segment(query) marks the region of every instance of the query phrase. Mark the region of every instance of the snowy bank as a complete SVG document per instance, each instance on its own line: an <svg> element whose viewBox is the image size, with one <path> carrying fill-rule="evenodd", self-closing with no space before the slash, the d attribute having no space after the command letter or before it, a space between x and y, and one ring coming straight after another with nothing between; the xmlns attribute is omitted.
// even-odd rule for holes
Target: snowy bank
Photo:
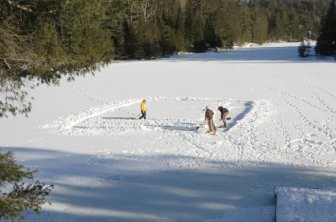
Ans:
<svg viewBox="0 0 336 222"><path fill-rule="evenodd" d="M279 222L328 222L335 221L336 217L336 188L328 189L314 189L302 188L282 187L278 187L275 189L276 199L276 221Z"/></svg>

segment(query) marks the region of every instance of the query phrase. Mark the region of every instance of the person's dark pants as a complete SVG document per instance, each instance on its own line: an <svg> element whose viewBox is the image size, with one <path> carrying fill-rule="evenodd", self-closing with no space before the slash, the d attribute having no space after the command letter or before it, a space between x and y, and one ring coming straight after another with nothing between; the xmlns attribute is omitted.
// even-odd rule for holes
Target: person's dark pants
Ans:
<svg viewBox="0 0 336 222"><path fill-rule="evenodd" d="M226 112L222 114L221 117L221 118L223 122L223 126L226 127L227 126L226 119L229 113L230 112Z"/></svg>
<svg viewBox="0 0 336 222"><path fill-rule="evenodd" d="M146 121L146 112L142 111L141 110L141 114L142 114L139 119L140 119L144 118Z"/></svg>

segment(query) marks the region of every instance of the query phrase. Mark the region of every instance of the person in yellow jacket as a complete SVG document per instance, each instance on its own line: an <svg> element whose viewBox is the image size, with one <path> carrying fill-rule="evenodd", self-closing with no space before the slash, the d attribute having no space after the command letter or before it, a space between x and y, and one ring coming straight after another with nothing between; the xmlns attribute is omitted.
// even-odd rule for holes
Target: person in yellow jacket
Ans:
<svg viewBox="0 0 336 222"><path fill-rule="evenodd" d="M140 118L138 119L140 119L144 118L146 121L147 104L145 99L144 99L141 104L140 106L141 114Z"/></svg>

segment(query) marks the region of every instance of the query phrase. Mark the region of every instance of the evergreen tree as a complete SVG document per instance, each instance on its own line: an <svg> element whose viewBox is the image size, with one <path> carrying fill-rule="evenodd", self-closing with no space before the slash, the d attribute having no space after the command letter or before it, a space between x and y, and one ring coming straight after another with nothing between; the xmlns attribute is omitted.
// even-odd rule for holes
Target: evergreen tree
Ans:
<svg viewBox="0 0 336 222"><path fill-rule="evenodd" d="M122 56L126 56L124 57L129 59L133 58L136 58L137 56L138 48L138 44L135 31L132 24L129 24L127 20L125 20L123 24L123 30L124 36Z"/></svg>
<svg viewBox="0 0 336 222"><path fill-rule="evenodd" d="M186 13L185 26L186 32L185 30L186 36L187 46L191 51L200 52L205 51L206 49L204 38L205 29L204 31L205 24L205 20L203 10L203 0L188 0L186 3Z"/></svg>
<svg viewBox="0 0 336 222"><path fill-rule="evenodd" d="M325 17L322 22L322 28L321 33L318 39L316 49L316 53L320 55L330 56L331 55L336 55L336 5L335 0L331 0L329 8L328 11Z"/></svg>
<svg viewBox="0 0 336 222"><path fill-rule="evenodd" d="M67 75L71 80L75 75L80 75L98 68L100 64L109 62L113 54L113 49L111 44L110 35L103 26L105 18L105 10L103 6L103 0L83 2L79 0L68 1L62 0L40 1L13 1L5 0L0 2L0 99L0 116L6 116L10 113L14 115L18 113L28 113L32 107L26 93L22 88L34 87L34 83L28 79L36 79L35 83L57 84L62 75Z"/></svg>
<svg viewBox="0 0 336 222"><path fill-rule="evenodd" d="M184 40L185 32L185 18L184 14L182 10L182 7L179 3L178 5L178 9L177 11L175 24L173 24L173 27L176 34L176 39L177 49L175 50L185 50L185 38Z"/></svg>
<svg viewBox="0 0 336 222"><path fill-rule="evenodd" d="M251 14L252 22L252 42L258 43L260 44L267 41L268 37L268 24L267 17L263 11L259 9L254 9Z"/></svg>
<svg viewBox="0 0 336 222"><path fill-rule="evenodd" d="M30 184L25 184L21 182L26 179L31 180L33 179L33 171L24 169L24 168L16 163L13 157L13 153L0 153L0 220L14 220L23 219L22 213L26 210L32 209L36 214L41 211L41 205L47 202L46 198L53 189L53 185L47 185L39 182L35 182ZM10 186L12 188L6 193L2 193L2 190L5 186L7 191Z"/></svg>
<svg viewBox="0 0 336 222"><path fill-rule="evenodd" d="M217 35L214 28L213 24L210 18L209 17L206 21L204 32L204 40L207 48L213 48L217 47L218 43Z"/></svg>
<svg viewBox="0 0 336 222"><path fill-rule="evenodd" d="M172 54L176 52L177 52L178 46L178 41L176 35L174 31L170 26L164 25L160 29L162 34L161 35L160 43L161 51L162 55Z"/></svg>
<svg viewBox="0 0 336 222"><path fill-rule="evenodd" d="M241 6L240 14L241 20L241 37L240 41L241 43L248 42L252 42L252 23L253 25L251 18L251 11L245 6Z"/></svg>

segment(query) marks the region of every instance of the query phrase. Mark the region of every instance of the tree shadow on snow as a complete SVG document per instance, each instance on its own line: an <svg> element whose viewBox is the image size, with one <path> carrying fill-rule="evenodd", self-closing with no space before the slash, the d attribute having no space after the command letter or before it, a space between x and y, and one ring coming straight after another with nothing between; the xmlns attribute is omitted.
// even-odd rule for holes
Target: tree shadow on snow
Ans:
<svg viewBox="0 0 336 222"><path fill-rule="evenodd" d="M200 127L203 126L203 123L196 123L198 122L192 123L188 122L184 122L179 124L182 124L180 125L158 125L146 124L146 126L153 127L161 128L162 130L173 131L195 132L197 132ZM247 116L247 114L251 112L253 108L254 104L254 102L252 101L248 101L244 103L244 110L241 112L237 114L229 121L227 121L227 126L223 131L223 132L227 132L234 127L242 120Z"/></svg>
<svg viewBox="0 0 336 222"><path fill-rule="evenodd" d="M110 120L137 120L137 118L131 117L100 117L101 119Z"/></svg>
<svg viewBox="0 0 336 222"><path fill-rule="evenodd" d="M180 124L182 125L176 124L178 125L169 125L167 124L159 125L145 124L145 126L147 126L155 128L159 128L163 130L177 132L175 131L188 132L192 132L197 130L197 128L198 124L196 123L184 122Z"/></svg>
<svg viewBox="0 0 336 222"><path fill-rule="evenodd" d="M245 103L244 102L244 107L245 107L243 111L237 115L228 123L227 122L227 126L224 130L225 133L235 126L242 120L246 117L246 116L253 108L254 103L253 101L249 101Z"/></svg>
<svg viewBox="0 0 336 222"><path fill-rule="evenodd" d="M22 163L27 167L40 169L36 179L42 181L54 183L56 188L49 197L56 207L48 210L43 210L41 216L28 215L26 221L84 221L106 222L110 221L119 222L149 221L176 222L200 222L209 219L217 219L241 209L251 209L269 207L274 210L274 187L279 186L305 187L316 188L333 187L336 183L336 171L331 169L305 168L267 162L260 163L251 161L247 167L232 167L237 163L233 162L217 161L199 157L180 155L110 155L103 157L99 155L77 154L41 149L8 147L4 149L13 151L18 159L26 160ZM247 215L241 214L239 219L236 214L235 218L227 218L226 222L239 221L245 221ZM249 218L249 221L275 221L271 218ZM194 164L205 167L191 168L187 166ZM57 207L61 204L66 207Z"/></svg>

